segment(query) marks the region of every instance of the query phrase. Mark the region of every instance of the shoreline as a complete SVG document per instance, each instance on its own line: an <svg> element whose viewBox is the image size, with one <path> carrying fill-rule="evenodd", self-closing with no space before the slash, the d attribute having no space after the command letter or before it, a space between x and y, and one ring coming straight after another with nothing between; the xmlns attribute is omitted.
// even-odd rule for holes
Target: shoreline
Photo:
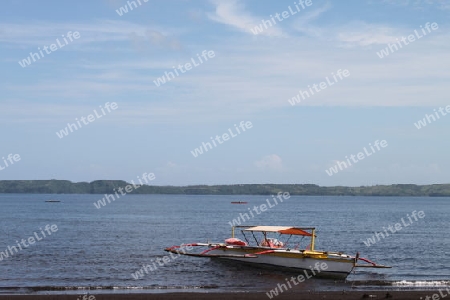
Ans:
<svg viewBox="0 0 450 300"><path fill-rule="evenodd" d="M335 299L339 300L354 299L393 299L397 300L408 299L425 299L426 296L432 297L434 293L440 296L439 290L434 290L394 291L320 291L285 292L273 297L280 300L301 299ZM89 293L88 295L95 297L95 300L105 300L109 299L113 300L150 299L177 300L206 300L213 299L217 300L228 299L238 299L251 300L270 299L265 292L239 292L219 293L177 292L175 293L141 293L119 294L97 294ZM45 300L49 299L56 300L74 300L82 297L85 293L77 294L59 294L37 295L0 295L0 300ZM444 294L448 294L445 289L441 289Z"/></svg>
<svg viewBox="0 0 450 300"><path fill-rule="evenodd" d="M450 197L450 183L438 183L425 185L409 184L398 184L367 186L322 186L315 184L246 184L193 185L185 186L152 185L142 184L136 185L135 189L126 194L135 195L207 195L216 196L220 195L227 196L268 196L276 194L280 191L288 191L293 196L354 196L377 197ZM114 194L114 190L118 188L126 189L126 186L133 184L122 180L97 180L90 182L74 182L66 180L53 180L0 180L0 194L78 194L95 195Z"/></svg>

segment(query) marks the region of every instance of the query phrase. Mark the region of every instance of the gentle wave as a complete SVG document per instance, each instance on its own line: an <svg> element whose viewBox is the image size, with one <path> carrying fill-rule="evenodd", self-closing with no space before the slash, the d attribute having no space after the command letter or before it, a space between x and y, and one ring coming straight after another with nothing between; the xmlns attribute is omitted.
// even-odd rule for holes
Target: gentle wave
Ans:
<svg viewBox="0 0 450 300"><path fill-rule="evenodd" d="M64 291L87 290L128 290L133 289L140 290L156 290L175 289L173 290L182 289L215 289L219 286L211 285L209 286L44 286L22 287L0 287L0 291L13 291L15 290L35 292L40 291Z"/></svg>
<svg viewBox="0 0 450 300"><path fill-rule="evenodd" d="M385 287L389 286L402 288L403 287L421 288L438 287L450 287L450 280L427 280L429 281L424 280L410 281L406 280L396 281L372 280L365 280L363 281L347 281L353 286L359 286L372 287L381 286Z"/></svg>
<svg viewBox="0 0 450 300"><path fill-rule="evenodd" d="M23 287L0 287L0 293L33 293L47 291L81 291L79 292L88 291L94 291L98 292L103 291L120 291L118 290L128 291L133 290L138 291L140 290L144 291L184 290L198 290L221 289L216 285L206 285L202 286L45 286ZM353 287L366 287L373 288L380 287L387 288L385 287L400 288L429 288L450 287L450 281L446 280L435 280L425 281L421 280L415 281L408 281L406 280L396 281L370 280L364 281L346 281Z"/></svg>
<svg viewBox="0 0 450 300"><path fill-rule="evenodd" d="M406 287L446 287L450 286L450 281L445 280L431 281L411 281L404 280L400 281L397 281L392 283L393 286L397 286L401 287L405 286Z"/></svg>

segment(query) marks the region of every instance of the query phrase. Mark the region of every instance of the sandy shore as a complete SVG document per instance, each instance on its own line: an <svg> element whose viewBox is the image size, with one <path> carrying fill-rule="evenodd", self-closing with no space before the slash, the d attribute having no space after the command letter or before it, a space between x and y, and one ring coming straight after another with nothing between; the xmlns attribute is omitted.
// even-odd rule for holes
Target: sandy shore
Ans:
<svg viewBox="0 0 450 300"><path fill-rule="evenodd" d="M274 297L278 300L303 299L368 299L388 299L399 300L424 299L427 295L431 297L434 293L439 293L431 289L430 291L376 291L366 292L362 291L338 292L302 292L290 293L286 292ZM264 299L269 299L265 293L167 293L165 294L90 294L95 296L95 300L142 300L146 299L179 300L208 300L212 299L216 300L229 299L257 300ZM82 292L78 295L0 295L0 300L4 300L8 299L15 300L75 300L83 295Z"/></svg>

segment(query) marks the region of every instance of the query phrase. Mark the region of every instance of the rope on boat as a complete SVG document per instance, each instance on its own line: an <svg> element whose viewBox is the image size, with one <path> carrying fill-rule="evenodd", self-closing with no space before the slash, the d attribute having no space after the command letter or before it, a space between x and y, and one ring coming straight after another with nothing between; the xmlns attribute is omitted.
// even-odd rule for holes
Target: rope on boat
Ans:
<svg viewBox="0 0 450 300"><path fill-rule="evenodd" d="M261 255L266 254L273 253L276 251L272 250L266 250L264 251L253 253L255 255Z"/></svg>
<svg viewBox="0 0 450 300"><path fill-rule="evenodd" d="M381 265L377 264L374 262L366 258L361 257L359 256L359 252L357 252L356 257L350 257L355 259L354 267L366 267L371 268L369 267L376 268L392 268L389 266ZM358 265L357 262L359 260L361 260L371 265L364 265L366 264L360 265Z"/></svg>
<svg viewBox="0 0 450 300"><path fill-rule="evenodd" d="M222 245L220 245L207 249L200 253L202 255L203 255L211 251L215 250L222 247L220 246Z"/></svg>
<svg viewBox="0 0 450 300"><path fill-rule="evenodd" d="M164 250L168 251L173 250L183 247L187 247L202 246L207 246L210 244L198 243L191 243L189 244L181 244L183 245L169 247Z"/></svg>
<svg viewBox="0 0 450 300"><path fill-rule="evenodd" d="M365 258L359 257L358 260L361 260L373 265L374 266L378 265L374 262L372 261L369 261L371 260Z"/></svg>

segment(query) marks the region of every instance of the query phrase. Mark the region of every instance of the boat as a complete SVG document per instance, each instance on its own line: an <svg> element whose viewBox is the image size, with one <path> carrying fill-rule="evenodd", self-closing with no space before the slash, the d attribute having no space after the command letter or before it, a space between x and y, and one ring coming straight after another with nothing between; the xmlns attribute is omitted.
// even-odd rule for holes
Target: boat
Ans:
<svg viewBox="0 0 450 300"><path fill-rule="evenodd" d="M241 201L232 201L231 204L246 204L249 202Z"/></svg>
<svg viewBox="0 0 450 300"><path fill-rule="evenodd" d="M340 252L322 251L315 249L316 231L315 227L273 226L233 226L231 238L226 239L224 243L194 243L166 248L163 250L176 254L197 257L231 260L256 266L273 267L277 269L285 269L293 271L303 271L308 274L319 277L344 279L356 268L392 268L388 266L377 264L365 258L360 257L358 253L354 256ZM240 229L244 240L235 237L235 229ZM193 249L201 249L197 252L187 251ZM305 245L301 249L301 244Z"/></svg>
<svg viewBox="0 0 450 300"><path fill-rule="evenodd" d="M51 202L53 203L58 202L62 202L59 200L45 200L45 202Z"/></svg>

